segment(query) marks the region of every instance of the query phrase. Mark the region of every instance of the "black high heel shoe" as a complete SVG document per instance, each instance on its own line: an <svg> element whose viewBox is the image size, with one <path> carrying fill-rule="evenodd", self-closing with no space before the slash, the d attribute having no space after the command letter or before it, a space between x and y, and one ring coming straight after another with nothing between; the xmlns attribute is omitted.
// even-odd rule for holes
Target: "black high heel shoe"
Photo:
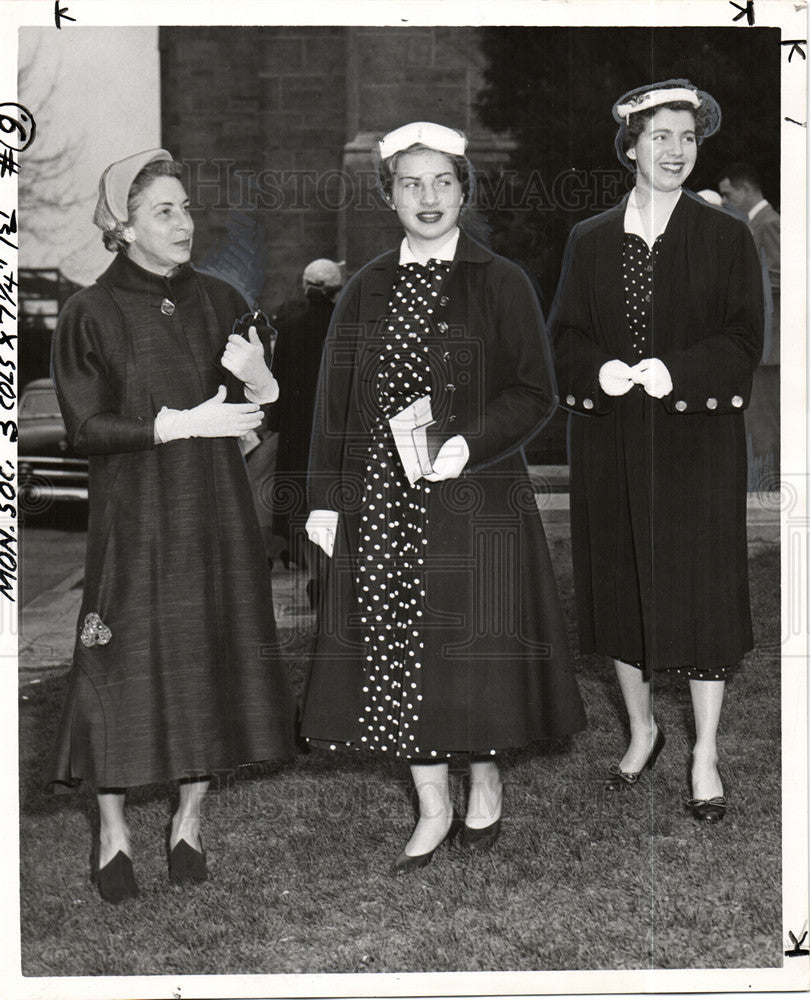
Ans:
<svg viewBox="0 0 810 1000"><path fill-rule="evenodd" d="M487 850L492 848L498 839L501 826L501 818L484 828L470 828L465 823L462 833L461 841L463 846L468 847L474 850Z"/></svg>
<svg viewBox="0 0 810 1000"><path fill-rule="evenodd" d="M724 796L719 796L708 799L690 799L685 802L685 807L689 809L694 819L701 822L712 823L716 823L722 820L725 816L727 805L726 800Z"/></svg>
<svg viewBox="0 0 810 1000"><path fill-rule="evenodd" d="M448 832L436 846L431 851L418 855L409 855L403 851L394 862L392 873L396 875L403 875L424 867L430 863L435 852L444 844L451 845L458 833L462 825L461 821L454 812Z"/></svg>
<svg viewBox="0 0 810 1000"><path fill-rule="evenodd" d="M172 884L179 885L204 882L207 878L207 858L204 850L198 851L191 846L182 838L169 852L168 859L169 879Z"/></svg>
<svg viewBox="0 0 810 1000"><path fill-rule="evenodd" d="M706 799L690 798L684 802L685 808L689 810L694 819L700 822L713 823L719 822L724 818L727 807L727 802L724 794ZM691 771L688 778L693 791Z"/></svg>
<svg viewBox="0 0 810 1000"><path fill-rule="evenodd" d="M121 850L102 868L98 868L98 859L99 845L94 846L95 861L92 875L92 879L96 884L101 898L107 902L115 904L139 897L139 891L135 877L131 858Z"/></svg>
<svg viewBox="0 0 810 1000"><path fill-rule="evenodd" d="M478 851L491 849L497 841L500 833L501 823L501 816L494 822L483 828L473 828L464 823L461 833L461 845ZM503 798L505 790L502 785L501 810L503 810Z"/></svg>
<svg viewBox="0 0 810 1000"><path fill-rule="evenodd" d="M656 723L657 734L649 756L642 768L637 772L623 772L618 764L613 764L608 767L609 776L604 782L605 790L614 791L635 786L644 771L652 769L665 743L665 735L662 728Z"/></svg>

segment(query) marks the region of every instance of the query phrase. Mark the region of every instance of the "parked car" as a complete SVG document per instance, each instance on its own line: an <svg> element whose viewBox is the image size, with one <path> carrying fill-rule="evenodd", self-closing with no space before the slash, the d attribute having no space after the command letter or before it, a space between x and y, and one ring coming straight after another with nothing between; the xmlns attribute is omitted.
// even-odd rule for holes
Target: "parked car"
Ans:
<svg viewBox="0 0 810 1000"><path fill-rule="evenodd" d="M54 382L49 379L41 378L28 383L23 390L18 407L18 471L21 507L31 512L43 509L55 500L86 502L88 497L88 460L76 455L67 439L65 426L60 412Z"/></svg>

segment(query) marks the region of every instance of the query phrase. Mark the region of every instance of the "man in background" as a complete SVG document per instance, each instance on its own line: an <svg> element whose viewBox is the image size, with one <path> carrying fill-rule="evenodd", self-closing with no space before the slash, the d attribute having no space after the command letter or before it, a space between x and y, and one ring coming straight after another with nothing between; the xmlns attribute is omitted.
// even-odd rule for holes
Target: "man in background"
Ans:
<svg viewBox="0 0 810 1000"><path fill-rule="evenodd" d="M755 372L751 400L746 416L749 444L749 489L776 489L780 470L779 389L780 383L780 216L764 197L758 173L749 163L733 163L720 174L719 189L724 205L746 216L768 275L772 305L770 336L767 327L762 363Z"/></svg>
<svg viewBox="0 0 810 1000"><path fill-rule="evenodd" d="M337 296L344 282L341 263L322 258L308 264L302 275L304 301L300 309L289 308L273 318L278 331L273 360L273 372L279 384L281 394L269 413L270 426L278 431L279 436L275 475L273 533L283 561L287 564L291 560L301 567L308 564L312 578L317 581L317 567L313 564L315 557L302 530L306 512L306 479L316 391L322 350ZM307 586L312 600L318 582Z"/></svg>

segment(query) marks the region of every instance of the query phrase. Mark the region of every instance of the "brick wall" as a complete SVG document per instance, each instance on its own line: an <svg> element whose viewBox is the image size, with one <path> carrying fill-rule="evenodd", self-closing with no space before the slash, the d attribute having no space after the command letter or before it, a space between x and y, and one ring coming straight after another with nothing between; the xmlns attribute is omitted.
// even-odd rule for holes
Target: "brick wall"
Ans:
<svg viewBox="0 0 810 1000"><path fill-rule="evenodd" d="M481 59L474 28L436 27L356 27L164 27L160 31L163 143L188 166L187 180L197 226L195 261L218 261L253 284L260 302L267 308L299 293L300 272L314 257L346 258L350 273L398 239L400 232L393 213L382 205L374 189L370 151L379 135L409 120L433 119L466 130L479 169L483 161L495 169L502 165L506 147L479 126L472 107L480 84ZM264 242L264 255L254 249Z"/></svg>

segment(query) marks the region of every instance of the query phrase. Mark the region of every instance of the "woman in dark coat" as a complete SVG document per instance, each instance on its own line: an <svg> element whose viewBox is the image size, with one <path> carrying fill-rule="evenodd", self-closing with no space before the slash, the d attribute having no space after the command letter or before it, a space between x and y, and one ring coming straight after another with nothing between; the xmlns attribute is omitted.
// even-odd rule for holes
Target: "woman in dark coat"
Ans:
<svg viewBox="0 0 810 1000"><path fill-rule="evenodd" d="M761 268L746 224L681 188L695 164L699 142L719 128L720 111L714 99L682 79L633 90L615 104L618 156L636 171L636 186L620 205L574 228L550 322L561 401L572 413L569 426L573 552L581 652L612 656L630 720L631 742L622 760L610 768L608 787L631 787L644 769L653 765L665 738L652 713L651 678L657 669L674 668L689 678L697 735L692 764L692 812L698 820L722 819L726 805L717 765L716 736L727 671L752 647L746 544L746 454L743 412L750 399L752 375L761 355L764 315Z"/></svg>
<svg viewBox="0 0 810 1000"><path fill-rule="evenodd" d="M97 879L102 897L113 903L137 895L123 801L127 787L179 779L181 799L169 833L169 873L173 882L200 881L207 875L199 831L199 807L211 774L231 771L244 762L287 759L293 754L291 697L277 650L270 580L237 438L260 423L260 406L279 394L254 328L247 339L228 333L248 309L242 296L228 284L197 272L189 265L193 227L178 167L165 150L149 150L113 164L103 174L94 222L104 231L105 246L118 251L113 263L94 285L74 295L65 306L53 342L53 372L69 439L78 452L90 455L90 507L84 587L73 666L57 742L53 781L70 786L84 779L97 789L100 814Z"/></svg>
<svg viewBox="0 0 810 1000"><path fill-rule="evenodd" d="M380 142L380 187L406 230L401 246L371 262L356 275L338 302L322 361L309 471L310 535L330 556L302 725L302 735L315 740L388 752L409 760L421 816L394 869L402 873L428 863L436 847L455 832L446 759L454 751L471 755L470 794L463 834L470 847L490 847L499 833L503 789L495 756L498 751L582 729L585 718L573 673L554 577L521 446L538 432L555 407L555 389L542 319L531 284L517 266L482 247L456 226L470 189L471 171L462 134L433 123L410 123ZM434 422L427 432L429 455L409 481L389 428L389 418L427 396Z"/></svg>

